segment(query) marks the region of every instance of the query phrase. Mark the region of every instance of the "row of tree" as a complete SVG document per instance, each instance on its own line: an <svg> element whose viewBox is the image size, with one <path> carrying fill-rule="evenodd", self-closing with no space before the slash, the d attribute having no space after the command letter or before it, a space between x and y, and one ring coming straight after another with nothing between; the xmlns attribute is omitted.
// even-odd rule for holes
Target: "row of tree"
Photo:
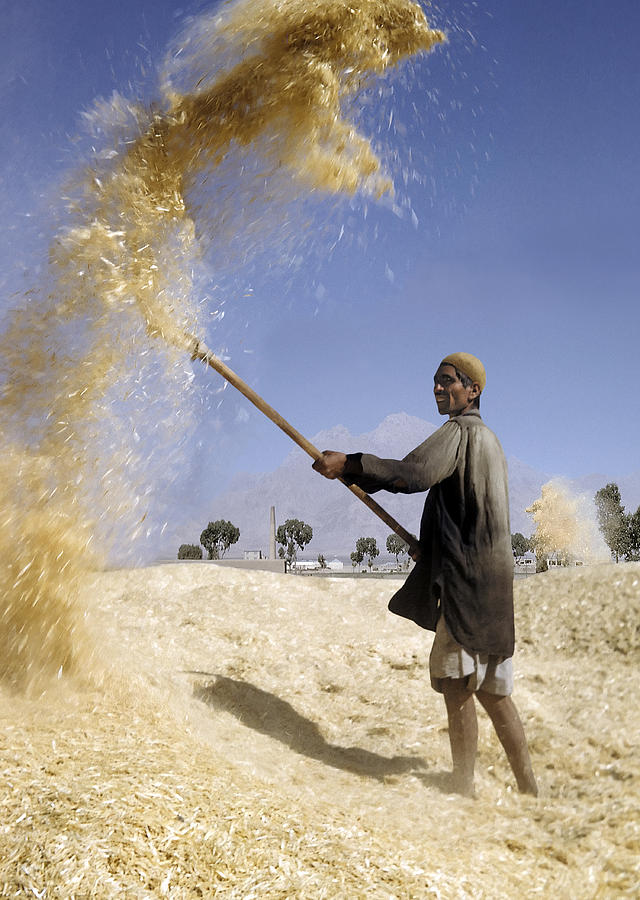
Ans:
<svg viewBox="0 0 640 900"><path fill-rule="evenodd" d="M209 523L200 536L200 544L182 544L178 551L178 559L203 559L203 546L210 560L222 559L230 546L238 542L240 535L240 530L230 521L220 519ZM284 524L279 526L276 533L276 541L280 546L278 551L280 558L284 559L290 564L296 560L298 550L302 550L311 541L313 534L312 527L298 519L289 519Z"/></svg>
<svg viewBox="0 0 640 900"><path fill-rule="evenodd" d="M202 546L207 551L209 559L222 559L229 548L239 540L240 530L229 521L221 519L213 522L209 522L207 526L200 535L200 544L182 544L178 551L178 559L203 559Z"/></svg>
<svg viewBox="0 0 640 900"><path fill-rule="evenodd" d="M200 536L200 544L182 544L178 551L178 559L203 559L203 546L210 560L222 559L229 548L239 540L240 530L229 521L220 519L209 523ZM289 519L277 528L276 540L279 545L278 556L290 565L296 562L298 551L302 551L313 538L313 527L298 519ZM350 554L353 567L361 564L366 559L370 570L374 560L379 554L376 539L372 537L361 537L356 542L355 551ZM391 533L386 540L386 550L396 557L396 563L399 567L399 557L408 553L408 546L401 538ZM318 558L321 567L326 568L326 560L321 553Z"/></svg>
<svg viewBox="0 0 640 900"><path fill-rule="evenodd" d="M372 537L362 537L357 539L355 549L350 555L351 561L354 568L361 564L366 558L369 569L371 569L374 559L378 556L380 552L377 545L376 539ZM398 536L394 532L387 537L386 544L386 548L388 552L396 557L396 565L399 566L399 557L408 553L408 545Z"/></svg>
<svg viewBox="0 0 640 900"><path fill-rule="evenodd" d="M594 499L599 527L607 544L616 560L640 560L640 507L633 513L625 513L618 484L612 482L597 491ZM239 540L240 530L229 521L220 519L209 523L200 536L200 544L182 544L178 551L178 559L203 559L202 546L207 551L209 559L222 559L229 548ZM279 526L276 533L279 557L291 565L296 562L298 551L302 551L313 538L313 527L298 519L288 519L284 524ZM380 552L375 537L361 537L356 540L355 550L349 555L354 568L366 561L370 570ZM513 554L517 557L536 549L534 540L518 532L511 535ZM386 550L396 557L396 564L400 566L399 557L408 554L408 545L393 532L386 540ZM321 554L318 559L322 567L327 566L324 558ZM538 559L538 569L544 568L544 559Z"/></svg>

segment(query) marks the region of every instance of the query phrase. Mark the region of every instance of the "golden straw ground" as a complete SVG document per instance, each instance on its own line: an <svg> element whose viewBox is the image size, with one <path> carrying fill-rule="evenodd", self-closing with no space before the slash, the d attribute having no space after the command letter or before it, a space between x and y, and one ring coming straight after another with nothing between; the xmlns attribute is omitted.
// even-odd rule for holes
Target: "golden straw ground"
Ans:
<svg viewBox="0 0 640 900"><path fill-rule="evenodd" d="M346 579L323 580L184 564L98 575L83 596L90 610L88 628L100 648L83 685L60 681L41 699L28 700L4 691L1 696L0 896L64 897L399 898L527 896L588 898L633 896L638 887L638 713L630 675L638 661L638 638L634 623L640 591L640 565L630 564L535 576L517 585L517 692L543 793L537 801L517 794L488 724L481 720L477 801L463 799L441 792L448 754L444 715L427 682L430 636L386 613L387 582Z"/></svg>

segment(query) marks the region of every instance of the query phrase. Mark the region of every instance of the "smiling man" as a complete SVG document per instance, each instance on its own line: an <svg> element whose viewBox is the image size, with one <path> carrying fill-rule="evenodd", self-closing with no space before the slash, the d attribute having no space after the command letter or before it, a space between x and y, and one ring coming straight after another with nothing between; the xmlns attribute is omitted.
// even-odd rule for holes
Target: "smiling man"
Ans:
<svg viewBox="0 0 640 900"><path fill-rule="evenodd" d="M480 396L486 385L485 369L480 360L468 353L453 353L442 360L434 376L434 395L439 413L449 420L403 460L383 459L366 453L346 454L328 450L312 466L328 479L343 477L370 493L383 489L395 493L428 492L420 527L420 556L401 589L392 598L388 609L435 633L430 659L431 685L445 697L453 766L453 790L473 796L478 733L474 696L489 714L510 763L520 791L536 795L537 788L522 724L510 695L513 687L512 657L514 648L513 567L509 522L507 466L499 441L479 415Z"/></svg>

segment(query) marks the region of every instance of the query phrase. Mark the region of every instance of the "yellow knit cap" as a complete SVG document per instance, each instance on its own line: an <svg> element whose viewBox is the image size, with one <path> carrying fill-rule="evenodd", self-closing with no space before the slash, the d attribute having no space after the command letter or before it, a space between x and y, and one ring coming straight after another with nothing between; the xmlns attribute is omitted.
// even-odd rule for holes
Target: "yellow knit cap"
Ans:
<svg viewBox="0 0 640 900"><path fill-rule="evenodd" d="M441 365L446 364L454 366L460 372L466 375L479 385L482 392L486 384L486 372L483 364L478 358L468 353L460 352L448 355L442 360Z"/></svg>

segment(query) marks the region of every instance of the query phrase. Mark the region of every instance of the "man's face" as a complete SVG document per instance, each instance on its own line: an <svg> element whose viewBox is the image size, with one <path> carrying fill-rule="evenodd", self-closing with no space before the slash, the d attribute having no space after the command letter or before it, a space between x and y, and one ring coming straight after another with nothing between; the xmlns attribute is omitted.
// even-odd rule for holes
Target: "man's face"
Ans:
<svg viewBox="0 0 640 900"><path fill-rule="evenodd" d="M475 382L469 387L465 387L457 376L455 368L448 364L441 364L434 376L434 394L439 414L451 417L462 414L473 407L473 402L480 392L479 387Z"/></svg>

